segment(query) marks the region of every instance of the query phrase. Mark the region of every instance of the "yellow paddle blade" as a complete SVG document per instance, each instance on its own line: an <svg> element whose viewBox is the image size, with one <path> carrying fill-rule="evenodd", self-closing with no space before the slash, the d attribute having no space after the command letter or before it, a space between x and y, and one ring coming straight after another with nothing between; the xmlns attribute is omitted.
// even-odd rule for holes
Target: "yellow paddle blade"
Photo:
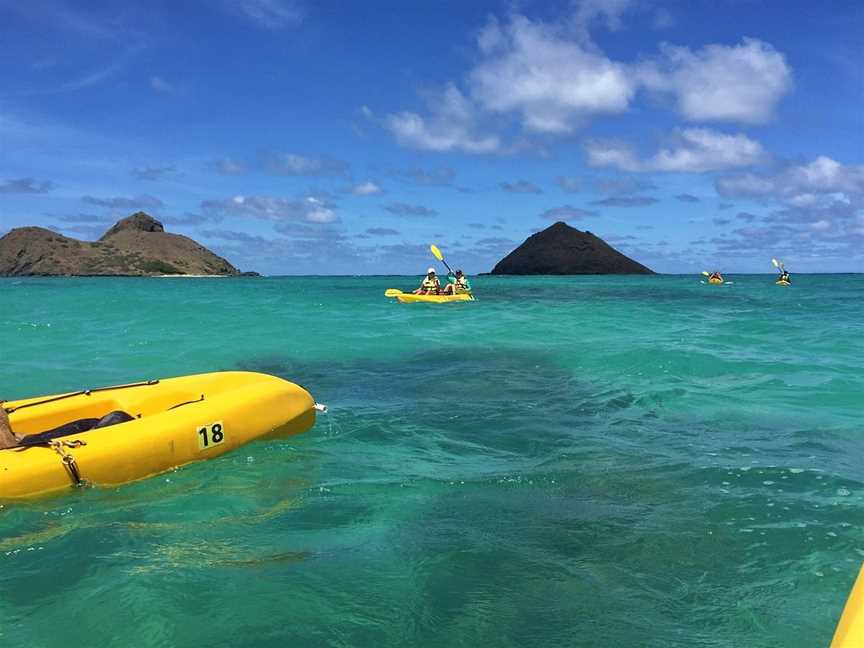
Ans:
<svg viewBox="0 0 864 648"><path fill-rule="evenodd" d="M403 291L396 289L388 289L384 292L385 297L395 297L399 295L403 294Z"/></svg>
<svg viewBox="0 0 864 648"><path fill-rule="evenodd" d="M706 271L702 271L702 274L706 276L710 276L710 273Z"/></svg>
<svg viewBox="0 0 864 648"><path fill-rule="evenodd" d="M443 261L443 255L440 251L437 246L433 244L434 245L430 245L430 249L432 253L436 258L437 260L442 261Z"/></svg>
<svg viewBox="0 0 864 648"><path fill-rule="evenodd" d="M772 258L771 260L773 265L778 268L781 266L780 261L779 263L776 259Z"/></svg>

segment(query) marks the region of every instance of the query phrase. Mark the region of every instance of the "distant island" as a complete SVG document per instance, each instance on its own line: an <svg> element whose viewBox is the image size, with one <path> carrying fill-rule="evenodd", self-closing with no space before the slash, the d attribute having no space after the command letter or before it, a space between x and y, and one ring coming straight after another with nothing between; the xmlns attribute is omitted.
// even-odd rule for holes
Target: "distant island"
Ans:
<svg viewBox="0 0 864 648"><path fill-rule="evenodd" d="M188 237L165 232L162 223L144 212L137 212L113 225L97 242L80 241L41 227L25 227L13 229L0 239L0 276L153 276L176 275L225 276L253 275L257 273L242 273L229 262Z"/></svg>
<svg viewBox="0 0 864 648"><path fill-rule="evenodd" d="M578 230L560 221L531 236L503 259L498 262L490 274L497 275L565 275L588 274L655 274L652 270L624 255L590 232Z"/></svg>

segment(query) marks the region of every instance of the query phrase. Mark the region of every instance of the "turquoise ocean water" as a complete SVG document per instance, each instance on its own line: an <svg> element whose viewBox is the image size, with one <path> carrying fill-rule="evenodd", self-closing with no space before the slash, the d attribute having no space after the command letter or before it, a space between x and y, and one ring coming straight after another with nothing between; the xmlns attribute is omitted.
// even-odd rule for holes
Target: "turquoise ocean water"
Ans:
<svg viewBox="0 0 864 648"><path fill-rule="evenodd" d="M246 446L233 454L120 488L90 489L0 508L0 639L10 646L392 646L825 647L864 554L864 276L796 276L792 288L779 288L766 276L732 276L733 285L710 287L694 277L475 278L477 303L403 306L383 297L385 287L412 288L415 278L113 279L0 279L0 398L15 398L158 377L228 369L267 371L301 383L332 410L306 435Z"/></svg>

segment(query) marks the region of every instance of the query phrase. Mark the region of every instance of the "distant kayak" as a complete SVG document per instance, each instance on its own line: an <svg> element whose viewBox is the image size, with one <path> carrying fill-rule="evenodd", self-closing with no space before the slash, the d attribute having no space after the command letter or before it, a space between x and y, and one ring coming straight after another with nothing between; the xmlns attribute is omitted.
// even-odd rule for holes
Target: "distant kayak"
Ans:
<svg viewBox="0 0 864 648"><path fill-rule="evenodd" d="M390 289L385 292L385 296L395 298L402 303L438 303L457 302L474 301L475 299L471 293L461 293L453 295L421 295L402 292L395 289Z"/></svg>
<svg viewBox="0 0 864 648"><path fill-rule="evenodd" d="M830 648L859 648L864 645L864 565L861 570L849 596L834 635Z"/></svg>
<svg viewBox="0 0 864 648"><path fill-rule="evenodd" d="M784 286L790 286L791 284L791 282L784 280L778 280L774 283L777 285Z"/></svg>
<svg viewBox="0 0 864 648"><path fill-rule="evenodd" d="M708 282L709 284L713 284L717 285L725 283L723 279L711 278L710 279L709 277Z"/></svg>

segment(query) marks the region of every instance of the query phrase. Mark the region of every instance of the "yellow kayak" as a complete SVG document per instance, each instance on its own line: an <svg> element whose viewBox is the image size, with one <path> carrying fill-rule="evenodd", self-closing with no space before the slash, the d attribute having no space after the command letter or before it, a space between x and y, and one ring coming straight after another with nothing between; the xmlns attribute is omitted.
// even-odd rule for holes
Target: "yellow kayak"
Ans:
<svg viewBox="0 0 864 648"><path fill-rule="evenodd" d="M710 278L709 277L708 282L709 284L713 284L718 285L724 283L724 279Z"/></svg>
<svg viewBox="0 0 864 648"><path fill-rule="evenodd" d="M302 433L314 425L317 406L311 395L302 387L270 375L248 372L220 372L157 380L3 403L15 433L23 438L18 447L0 450L0 499L25 497L63 490L84 483L99 485L116 485L148 477L191 462L215 458L254 440ZM44 432L60 428L86 430L69 435L52 438Z"/></svg>
<svg viewBox="0 0 864 648"><path fill-rule="evenodd" d="M791 284L791 282L783 280L778 280L774 283L777 285L784 286L790 286Z"/></svg>
<svg viewBox="0 0 864 648"><path fill-rule="evenodd" d="M412 293L407 293L394 289L389 289L385 292L385 296L395 298L402 303L415 303L419 302L428 303L440 303L455 302L474 301L475 299L471 293L460 293L453 295L420 295Z"/></svg>
<svg viewBox="0 0 864 648"><path fill-rule="evenodd" d="M864 564L849 596L834 635L830 648L859 648L864 646Z"/></svg>

